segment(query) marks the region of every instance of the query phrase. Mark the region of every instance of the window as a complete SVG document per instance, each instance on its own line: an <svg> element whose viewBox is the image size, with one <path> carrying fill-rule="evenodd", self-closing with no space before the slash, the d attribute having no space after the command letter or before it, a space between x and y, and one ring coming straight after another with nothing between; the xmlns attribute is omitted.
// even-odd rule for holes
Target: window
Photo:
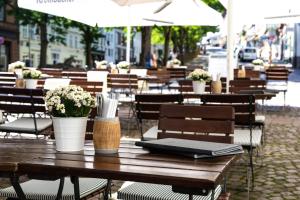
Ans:
<svg viewBox="0 0 300 200"><path fill-rule="evenodd" d="M69 35L69 47L72 48L73 48L73 35Z"/></svg>
<svg viewBox="0 0 300 200"><path fill-rule="evenodd" d="M78 37L76 36L74 36L74 46L77 50L78 46Z"/></svg>
<svg viewBox="0 0 300 200"><path fill-rule="evenodd" d="M52 53L52 56L53 64L57 64L59 62L60 56L58 53Z"/></svg>
<svg viewBox="0 0 300 200"><path fill-rule="evenodd" d="M24 25L23 27L22 25L22 32L23 38L28 38L28 26Z"/></svg>
<svg viewBox="0 0 300 200"><path fill-rule="evenodd" d="M0 6L0 21L4 21L5 19L5 11L3 6Z"/></svg>

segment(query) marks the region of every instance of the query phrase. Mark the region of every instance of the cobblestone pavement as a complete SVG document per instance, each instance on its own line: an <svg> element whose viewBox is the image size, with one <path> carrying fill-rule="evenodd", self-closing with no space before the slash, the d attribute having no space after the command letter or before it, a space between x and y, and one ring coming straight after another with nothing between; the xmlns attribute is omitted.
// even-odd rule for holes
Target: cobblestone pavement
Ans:
<svg viewBox="0 0 300 200"><path fill-rule="evenodd" d="M256 158L255 175L255 184L253 192L250 193L251 199L260 200L268 199L272 200L287 199L300 199L300 129L300 109L292 109L286 108L286 110L278 112L268 112L266 116L266 142L264 148L260 151L261 157ZM236 200L247 199L246 182L246 173L245 166L240 165L241 161L229 172L228 189L232 194L231 199ZM244 160L247 158L244 154Z"/></svg>

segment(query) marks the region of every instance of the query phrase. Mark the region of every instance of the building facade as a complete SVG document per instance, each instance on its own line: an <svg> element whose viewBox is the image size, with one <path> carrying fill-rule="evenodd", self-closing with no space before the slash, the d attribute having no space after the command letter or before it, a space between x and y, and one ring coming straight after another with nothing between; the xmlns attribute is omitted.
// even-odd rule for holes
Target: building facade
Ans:
<svg viewBox="0 0 300 200"><path fill-rule="evenodd" d="M19 28L17 24L14 16L8 15L9 9L11 8L7 5L0 7L0 71L7 71L7 67L9 63L19 60Z"/></svg>
<svg viewBox="0 0 300 200"><path fill-rule="evenodd" d="M118 62L126 59L126 36L122 29L115 28L108 31L101 29L102 33L104 37L99 38L99 40L92 45L92 54L93 60L106 60L109 62L117 63ZM59 43L49 43L48 47L47 56L47 64L52 64L63 63L64 61L72 56L77 60L76 64L80 66L85 66L85 53L84 46L81 42L81 34L79 30L75 28L69 28L65 37L65 41L66 45ZM28 25L24 26L20 26L20 59L25 62L29 66L35 67L39 65L40 53L40 39L36 27ZM139 62L139 55L141 51L141 38L140 33L136 33L132 40L131 53L131 62ZM51 32L50 25L48 28L49 34L55 34Z"/></svg>

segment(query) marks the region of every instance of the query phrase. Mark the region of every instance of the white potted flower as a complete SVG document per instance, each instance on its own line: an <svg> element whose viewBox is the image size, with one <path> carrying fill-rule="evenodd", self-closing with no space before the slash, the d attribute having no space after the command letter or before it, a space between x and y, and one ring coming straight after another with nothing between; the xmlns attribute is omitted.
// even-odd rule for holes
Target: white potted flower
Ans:
<svg viewBox="0 0 300 200"><path fill-rule="evenodd" d="M20 80L21 78L22 80L23 76L22 72L25 67L25 63L20 61L17 61L8 65L8 71L13 72L14 72Z"/></svg>
<svg viewBox="0 0 300 200"><path fill-rule="evenodd" d="M40 78L42 74L41 71L34 69L28 69L23 71L23 77L25 80L25 87L29 89L34 89L36 88L38 79Z"/></svg>
<svg viewBox="0 0 300 200"><path fill-rule="evenodd" d="M81 87L73 85L64 87L60 87L56 89L48 91L45 98L46 106L48 110L52 117L55 137L56 143L56 149L59 151L79 151L83 150L85 137L86 128L88 116L92 108L96 106L96 99L88 92L84 91Z"/></svg>
<svg viewBox="0 0 300 200"><path fill-rule="evenodd" d="M263 67L264 63L264 61L260 59L256 59L252 61L252 63L254 66L254 70L259 70Z"/></svg>
<svg viewBox="0 0 300 200"><path fill-rule="evenodd" d="M127 74L129 69L130 63L126 61L122 61L118 63L117 66L118 69L120 74Z"/></svg>
<svg viewBox="0 0 300 200"><path fill-rule="evenodd" d="M96 69L106 69L108 64L109 63L105 60L101 61L95 61L96 67Z"/></svg>
<svg viewBox="0 0 300 200"><path fill-rule="evenodd" d="M211 81L211 77L208 72L201 69L195 69L194 71L189 74L188 79L192 80L193 85L193 89L196 94L203 94L205 92L205 88L206 82L207 82Z"/></svg>
<svg viewBox="0 0 300 200"><path fill-rule="evenodd" d="M174 67L175 68L180 66L181 65L181 61L177 59L173 59L172 62L172 67Z"/></svg>

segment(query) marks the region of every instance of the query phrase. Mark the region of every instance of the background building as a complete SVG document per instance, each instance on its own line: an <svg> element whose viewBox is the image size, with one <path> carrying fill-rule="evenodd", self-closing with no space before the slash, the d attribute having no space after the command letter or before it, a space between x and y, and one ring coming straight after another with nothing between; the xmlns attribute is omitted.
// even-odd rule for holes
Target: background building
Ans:
<svg viewBox="0 0 300 200"><path fill-rule="evenodd" d="M0 7L0 71L6 71L9 63L19 60L19 28L16 22L15 17L7 14L9 10L9 6L2 6L4 7Z"/></svg>
<svg viewBox="0 0 300 200"><path fill-rule="evenodd" d="M104 37L100 38L97 42L92 45L92 56L94 60L106 60L109 62L117 63L118 62L126 59L126 36L122 29L117 28L107 31L101 30ZM59 43L49 43L48 47L47 56L47 64L52 64L63 63L67 59L73 56L77 61L76 65L85 66L85 55L84 46L81 42L81 35L79 30L75 28L70 28L67 33L65 37L65 41L66 45ZM40 39L36 27L28 25L24 26L20 26L20 59L28 64L26 65L34 67L38 66L40 57ZM131 62L139 62L139 57L141 50L141 33L136 33L133 38L132 42L131 57ZM48 27L49 35L52 34L50 26Z"/></svg>

